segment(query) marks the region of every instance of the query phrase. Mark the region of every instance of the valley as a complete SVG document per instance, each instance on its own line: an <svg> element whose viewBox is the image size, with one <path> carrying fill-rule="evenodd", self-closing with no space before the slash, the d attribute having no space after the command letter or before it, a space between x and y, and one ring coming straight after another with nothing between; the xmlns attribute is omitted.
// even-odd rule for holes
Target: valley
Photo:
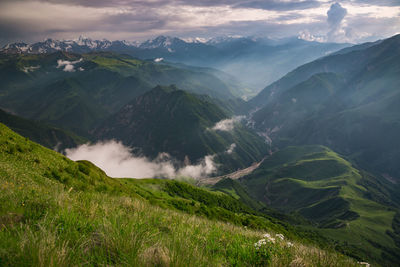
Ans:
<svg viewBox="0 0 400 267"><path fill-rule="evenodd" d="M364 260L373 266L396 266L400 260L400 164L400 111L398 107L400 76L400 34L385 39L356 45L288 39L274 40L242 37L214 39L202 42L189 42L179 38L162 36L138 43L80 38L76 40L48 40L28 45L21 43L7 45L0 52L0 199L0 265L68 266L72 265L163 266L360 266ZM109 168L129 168L129 175L117 176L109 174ZM141 168L155 168L147 178L142 175Z"/></svg>

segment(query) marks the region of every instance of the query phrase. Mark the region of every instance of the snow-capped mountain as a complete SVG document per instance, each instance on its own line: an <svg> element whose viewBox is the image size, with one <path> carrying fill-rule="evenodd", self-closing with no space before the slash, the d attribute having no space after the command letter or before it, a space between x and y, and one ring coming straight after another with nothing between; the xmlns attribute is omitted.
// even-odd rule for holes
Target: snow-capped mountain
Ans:
<svg viewBox="0 0 400 267"><path fill-rule="evenodd" d="M190 38L182 39L175 37L165 36L161 36L141 42L115 41L110 41L105 39L101 40L95 40L81 36L79 38L71 40L63 40L47 39L41 42L31 44L21 43L17 43L9 44L0 49L0 53L15 54L29 53L33 54L48 53L59 51L79 53L85 53L93 51L113 51L118 52L122 50L124 51L141 50L156 50L171 53L179 51L187 51L193 48L197 49L206 46L210 47L217 46L222 46L237 42L250 43L260 41L253 38L249 38L238 36L227 36L208 39L202 38Z"/></svg>
<svg viewBox="0 0 400 267"><path fill-rule="evenodd" d="M259 90L300 65L348 46L348 44L340 44L311 42L294 38L289 38L281 40L270 40L265 38L234 36L227 36L212 38L207 40L199 38L182 39L168 36L161 36L142 42L113 41L105 40L95 40L81 36L77 39L71 40L60 40L48 39L44 41L32 44L20 43L9 44L0 49L0 53L13 54L29 54L52 53L58 51L74 53L85 53L102 51L125 54L144 60L150 60L163 64L174 62L195 66L216 68L237 77L252 90Z"/></svg>
<svg viewBox="0 0 400 267"><path fill-rule="evenodd" d="M188 45L191 43L188 43L183 40L176 37L164 36L159 36L154 39L151 39L146 41L142 43L138 46L140 49L165 49L169 52L173 52L178 48L182 48L180 47Z"/></svg>
<svg viewBox="0 0 400 267"><path fill-rule="evenodd" d="M112 48L112 46L125 47L135 46L135 43L131 43L126 41L110 41L105 39L101 40L94 40L81 36L77 39L69 40L61 40L47 39L41 42L31 44L21 43L17 43L9 44L0 49L0 52L10 54L19 53L17 54L28 53L33 54L50 53L58 51L81 53L95 51L108 50Z"/></svg>

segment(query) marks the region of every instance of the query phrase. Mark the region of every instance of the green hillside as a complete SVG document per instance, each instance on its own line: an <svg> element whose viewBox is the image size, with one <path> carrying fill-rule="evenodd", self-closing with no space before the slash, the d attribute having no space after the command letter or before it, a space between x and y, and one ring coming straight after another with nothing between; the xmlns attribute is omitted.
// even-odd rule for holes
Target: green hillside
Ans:
<svg viewBox="0 0 400 267"><path fill-rule="evenodd" d="M215 160L221 164L221 171L229 171L248 166L261 159L267 152L268 148L263 139L239 122L234 122L234 128L228 131L213 130L214 125L224 119L231 117L213 101L203 96L197 96L178 89L174 86L166 87L158 86L149 92L136 98L95 130L96 139L110 139L115 138L122 141L126 145L141 149L145 156L155 157L161 152L166 152L181 161L188 160L194 163L207 155L216 155ZM226 152L233 143L235 147L230 153Z"/></svg>
<svg viewBox="0 0 400 267"><path fill-rule="evenodd" d="M256 129L269 137L275 145L281 148L291 145L319 144L327 146L349 158L354 163L371 173L393 182L392 187L398 187L396 183L400 174L399 162L400 158L400 143L398 137L400 133L400 110L398 105L400 98L399 88L400 80L400 34L376 43L363 45L327 56L300 67L266 88L248 104L252 107L263 107L251 116Z"/></svg>
<svg viewBox="0 0 400 267"><path fill-rule="evenodd" d="M158 85L167 85L174 84L191 92L208 95L212 97L223 99L234 99L235 97L231 92L240 89L234 87L230 81L225 81L215 76L208 70L175 67L173 66L135 59L129 56L109 53L74 54L58 52L51 54L29 55L0 55L0 107L4 108L26 118L44 121L71 130L80 135L90 137L89 131L103 119L117 111L134 98L148 91Z"/></svg>
<svg viewBox="0 0 400 267"><path fill-rule="evenodd" d="M66 148L76 147L80 144L84 143L86 140L71 133L58 128L53 127L37 122L29 120L16 116L10 114L0 109L0 122L6 125L14 131L22 135L27 137L36 142L42 145L52 149L56 148L60 151Z"/></svg>
<svg viewBox="0 0 400 267"><path fill-rule="evenodd" d="M377 187L378 183L374 177L358 170L347 161L328 148L320 146L304 146L302 147L289 147L276 152L265 160L253 173L240 179L241 183L255 199L264 203L268 206L292 214L298 214L312 221L319 228L321 234L340 241L346 241L348 246L356 248L364 255L371 255L376 261L398 261L400 252L396 238L391 238L396 230L396 209L383 204L378 198L386 193L385 186ZM375 185L370 184L375 180Z"/></svg>
<svg viewBox="0 0 400 267"><path fill-rule="evenodd" d="M258 266L270 263L274 266L286 266L290 264L304 264L308 266L359 266L356 261L332 251L323 250L300 242L311 242L299 236L293 228L274 219L258 215L247 206L224 193L215 193L180 182L164 180L111 179L89 161L74 162L55 152L30 141L14 133L0 123L0 204L0 265L5 266L60 266L83 265L154 266ZM267 231L270 235L266 241L269 245L255 245ZM284 233L285 237L274 236L278 233ZM239 227L234 224L250 226L248 228Z"/></svg>

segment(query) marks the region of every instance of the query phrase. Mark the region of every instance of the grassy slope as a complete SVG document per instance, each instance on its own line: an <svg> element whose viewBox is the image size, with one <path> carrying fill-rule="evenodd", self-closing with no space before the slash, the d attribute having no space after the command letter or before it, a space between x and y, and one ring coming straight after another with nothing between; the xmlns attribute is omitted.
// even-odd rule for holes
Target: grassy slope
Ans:
<svg viewBox="0 0 400 267"><path fill-rule="evenodd" d="M317 223L321 229L321 233L339 241L344 241L349 245L357 248L364 255L370 254L373 258L383 260L395 260L395 254L398 249L386 231L393 231L392 224L396 209L389 208L368 198L368 189L362 185L364 181L363 173L354 168L351 164L332 151L325 147L317 146L305 146L303 147L291 147L275 153L264 161L260 168L241 180L248 190L255 195L257 199L265 202L274 207L287 212L296 212ZM386 254L392 254L389 258Z"/></svg>
<svg viewBox="0 0 400 267"><path fill-rule="evenodd" d="M113 265L124 266L168 266L215 266L219 265L248 266L265 264L271 254L273 266L287 265L291 263L315 266L356 266L355 262L350 259L333 252L322 251L309 245L305 246L296 242L292 248L282 241L257 251L253 245L266 230L283 228L267 219L261 219L270 224L262 227L263 231L250 230L215 220L211 220L151 205L146 198L162 207L185 201L196 206L201 206L202 201L212 200L206 208L223 210L224 205L233 204L227 209L247 209L244 205L221 193L214 193L182 183L170 181L115 179L108 178L101 170L88 162L74 162L55 152L44 148L14 133L0 123L0 237L0 265L25 266Z"/></svg>
<svg viewBox="0 0 400 267"><path fill-rule="evenodd" d="M85 142L85 139L84 139L64 130L46 125L38 122L32 121L16 116L10 114L0 109L0 122L6 125L14 131L24 136L25 136L38 143L49 148L56 148L60 150L67 148L74 147Z"/></svg>

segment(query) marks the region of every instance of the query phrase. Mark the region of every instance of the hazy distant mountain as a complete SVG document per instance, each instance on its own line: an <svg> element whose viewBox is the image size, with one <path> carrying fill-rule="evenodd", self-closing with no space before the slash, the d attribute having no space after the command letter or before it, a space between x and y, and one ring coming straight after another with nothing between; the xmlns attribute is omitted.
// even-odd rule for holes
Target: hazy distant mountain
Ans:
<svg viewBox="0 0 400 267"><path fill-rule="evenodd" d="M274 81L293 69L303 64L336 51L349 45L343 44L310 42L294 38L275 41L264 38L242 37L218 37L206 40L196 38L185 41L175 37L159 36L154 39L148 40L140 43L136 42L97 40L81 37L75 40L54 40L50 39L29 45L24 43L9 44L0 49L0 53L11 54L21 54L28 53L32 54L62 51L76 53L86 53L94 51L110 51L127 54L142 59L152 59L163 60L197 66L217 68L234 76L241 82L245 84L250 90L245 96L253 95L265 85Z"/></svg>
<svg viewBox="0 0 400 267"><path fill-rule="evenodd" d="M81 135L88 136L88 131L104 118L116 112L135 97L147 92L157 85L167 85L174 84L194 93L203 94L222 99L234 99L239 90L230 80L224 81L224 77L218 72L218 77L213 74L214 70L171 65L139 60L126 55L118 55L107 52L102 52L86 54L73 54L60 51L52 54L20 55L2 55L0 65L0 106L26 118L45 121L72 130Z"/></svg>
<svg viewBox="0 0 400 267"><path fill-rule="evenodd" d="M363 45L322 58L298 68L281 79L267 87L249 103L250 107L259 109L252 117L255 127L265 135L272 139L273 143L281 147L291 144L320 144L325 145L346 156L363 168L380 175L395 183L400 179L400 144L398 136L400 135L400 93L399 89L400 81L400 35L372 44Z"/></svg>

